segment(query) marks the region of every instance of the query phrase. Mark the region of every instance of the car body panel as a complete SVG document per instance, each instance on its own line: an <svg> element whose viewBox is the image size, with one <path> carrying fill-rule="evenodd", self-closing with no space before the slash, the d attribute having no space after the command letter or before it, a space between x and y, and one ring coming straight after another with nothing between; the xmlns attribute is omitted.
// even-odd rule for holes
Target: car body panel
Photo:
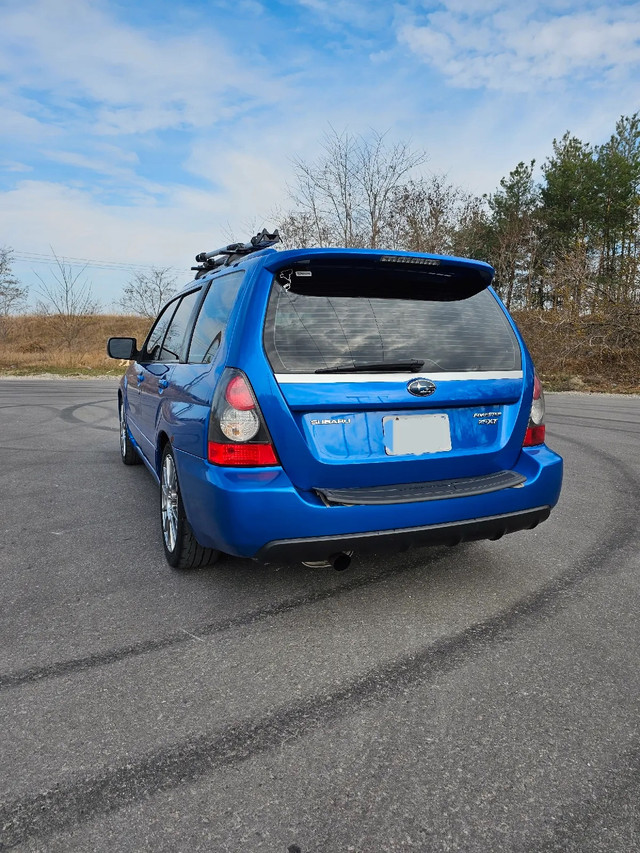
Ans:
<svg viewBox="0 0 640 853"><path fill-rule="evenodd" d="M418 525L448 523L517 512L535 507L555 505L559 496L563 461L545 446L523 449L514 470L526 476L526 485L480 496L378 506L325 506L314 491L295 489L283 468L236 470L211 465L199 458L188 454L177 454L182 492L188 517L202 544L239 556L253 557L268 543L276 540L313 538L318 536L331 537L362 532L407 529ZM336 551L328 542L325 557Z"/></svg>
<svg viewBox="0 0 640 853"><path fill-rule="evenodd" d="M137 382L137 409L134 419L140 438L138 442L141 449L147 459L154 463L157 443L155 439L160 407L163 401L163 397L169 390L174 364L159 363L143 364L136 362L134 366L135 378Z"/></svg>

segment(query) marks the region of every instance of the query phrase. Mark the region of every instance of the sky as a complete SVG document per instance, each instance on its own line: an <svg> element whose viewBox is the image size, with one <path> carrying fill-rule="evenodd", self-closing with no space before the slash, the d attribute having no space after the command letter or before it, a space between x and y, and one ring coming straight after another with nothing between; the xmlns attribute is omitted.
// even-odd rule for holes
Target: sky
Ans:
<svg viewBox="0 0 640 853"><path fill-rule="evenodd" d="M289 208L295 156L311 162L319 155L323 135L331 128L356 134L385 133L390 143L402 141L428 154L422 174L445 174L450 182L476 194L491 193L518 162L535 159L539 165L551 154L553 140L567 131L594 145L609 138L619 117L640 110L640 3L627 0L466 0L375 2L371 0L133 0L0 0L0 245L15 250L14 271L35 299L39 276L50 282L52 253L83 270L104 310L111 310L134 271L169 266L180 283L188 283L194 255L272 227L277 211Z"/></svg>

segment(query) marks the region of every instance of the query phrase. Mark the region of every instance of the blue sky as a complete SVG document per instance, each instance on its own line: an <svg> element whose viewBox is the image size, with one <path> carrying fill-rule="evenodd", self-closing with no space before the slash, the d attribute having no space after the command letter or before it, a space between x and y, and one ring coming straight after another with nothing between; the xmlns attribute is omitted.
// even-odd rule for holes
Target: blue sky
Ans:
<svg viewBox="0 0 640 853"><path fill-rule="evenodd" d="M130 2L107 0L0 0L0 246L12 246L19 257L35 252L33 261L20 260L14 268L26 285L36 286L34 271L47 276L46 254L110 263L169 266L186 282L194 253L243 238L272 223L274 209L287 207L293 156L314 159L326 129L387 132L389 141L407 140L429 154L423 172L444 173L454 183L476 193L491 192L519 160L542 162L550 153L552 139L569 130L587 142L602 142L612 133L617 118L640 110L640 6L637 2L549 0L466 0L375 2L371 0L250 0ZM91 266L85 271L105 309L116 299L131 270Z"/></svg>

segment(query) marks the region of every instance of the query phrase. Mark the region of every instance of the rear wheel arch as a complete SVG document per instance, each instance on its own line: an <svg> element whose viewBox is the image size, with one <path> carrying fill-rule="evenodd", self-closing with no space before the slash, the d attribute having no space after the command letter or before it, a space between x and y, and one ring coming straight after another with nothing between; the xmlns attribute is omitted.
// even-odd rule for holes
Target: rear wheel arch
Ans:
<svg viewBox="0 0 640 853"><path fill-rule="evenodd" d="M161 452L160 475L160 517L164 551L167 561L175 569L191 569L210 565L218 559L219 551L201 546L197 540L185 514L174 453L167 436Z"/></svg>

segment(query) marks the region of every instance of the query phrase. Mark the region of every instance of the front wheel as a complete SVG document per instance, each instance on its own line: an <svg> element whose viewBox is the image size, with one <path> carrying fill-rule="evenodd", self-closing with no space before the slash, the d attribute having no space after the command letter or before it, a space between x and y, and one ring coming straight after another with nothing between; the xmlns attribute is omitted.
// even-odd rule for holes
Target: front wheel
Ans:
<svg viewBox="0 0 640 853"><path fill-rule="evenodd" d="M163 453L161 472L161 492L160 501L163 544L166 558L170 566L179 569L192 569L211 564L216 561L219 555L219 551L201 546L197 541L189 524L184 511L173 453L168 444Z"/></svg>

